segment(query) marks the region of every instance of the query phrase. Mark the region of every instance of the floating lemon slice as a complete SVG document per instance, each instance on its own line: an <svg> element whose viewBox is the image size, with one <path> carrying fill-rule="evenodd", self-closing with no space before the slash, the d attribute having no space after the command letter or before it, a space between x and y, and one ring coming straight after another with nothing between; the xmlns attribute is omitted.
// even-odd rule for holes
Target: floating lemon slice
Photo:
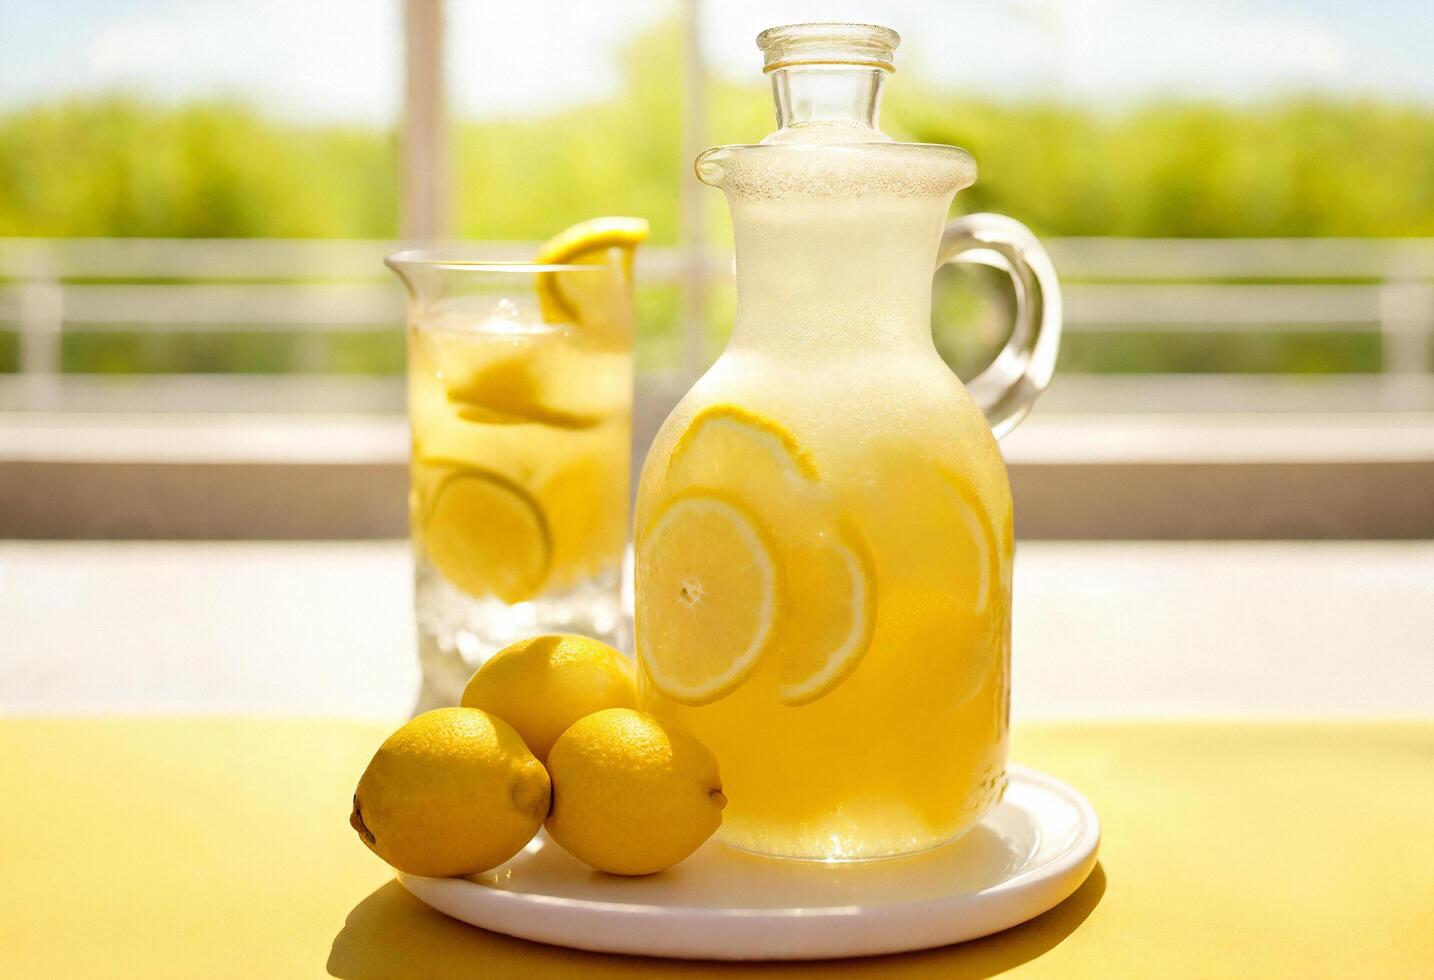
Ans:
<svg viewBox="0 0 1434 980"><path fill-rule="evenodd" d="M603 420L586 416L570 415L555 411L546 411L536 407L521 414L506 412L487 406L461 402L457 406L456 415L464 421L492 425L515 425L540 424L555 428L577 430L590 428L598 424Z"/></svg>
<svg viewBox="0 0 1434 980"><path fill-rule="evenodd" d="M538 379L541 365L534 365L535 352L526 352L491 361L446 389L447 398L456 408L458 416L466 421L500 425L537 424L566 429L586 429L603 422L601 416L566 410L555 404Z"/></svg>
<svg viewBox="0 0 1434 980"><path fill-rule="evenodd" d="M605 567L620 562L627 536L628 473L626 456L610 453L593 453L569 460L540 488L539 497L550 524L553 546L553 564L549 579L556 588Z"/></svg>
<svg viewBox="0 0 1434 980"><path fill-rule="evenodd" d="M701 705L716 701L740 685L755 669L767 649L779 611L778 574L769 544L754 518L743 506L715 492L692 492L675 497L642 535L637 554L637 579L645 584L636 612L640 657L648 678L661 693L682 704Z"/></svg>
<svg viewBox="0 0 1434 980"><path fill-rule="evenodd" d="M860 662L870 646L876 618L876 575L873 560L860 538L852 532L825 531L818 534L814 545L787 556L783 566L787 587L783 615L778 626L775 646L779 660L778 698L792 707L817 701L840 685Z"/></svg>
<svg viewBox="0 0 1434 980"><path fill-rule="evenodd" d="M620 251L622 271L628 283L632 281L635 249L649 236L649 224L645 219L619 216L593 218L572 226L550 239L539 251L535 262L542 264L602 264L610 260L609 252L614 249ZM594 323L604 319L605 306L600 289L591 291L581 286L579 277L570 276L565 280L562 272L541 272L536 277L536 289L544 318L548 323Z"/></svg>
<svg viewBox="0 0 1434 980"><path fill-rule="evenodd" d="M696 482L714 483L720 480L729 480L749 472L756 481L767 478L768 472L751 470L751 466L763 467L764 463L775 463L790 477L813 481L820 480L819 471L809 452L779 422L733 404L722 403L709 406L698 413L678 440L669 458L668 469Z"/></svg>
<svg viewBox="0 0 1434 980"><path fill-rule="evenodd" d="M975 554L973 565L975 572L974 609L977 614L985 613L990 603L993 584L1004 581L1000 568L1000 551L985 511L965 481L956 475L942 470L941 475L949 495L948 504L965 530Z"/></svg>
<svg viewBox="0 0 1434 980"><path fill-rule="evenodd" d="M860 535L840 515L834 515L813 456L780 422L739 406L722 402L700 411L674 446L668 465L669 477L677 487L719 487L743 501L770 527L783 580L783 603L772 643L779 659L779 699L790 705L807 704L828 694L852 672L870 647L876 616L876 576L874 564Z"/></svg>
<svg viewBox="0 0 1434 980"><path fill-rule="evenodd" d="M447 580L473 596L496 596L509 604L531 599L543 586L551 564L552 548L548 523L540 506L521 486L496 473L475 468L464 468L454 471L439 484L421 519L421 534L426 554Z"/></svg>

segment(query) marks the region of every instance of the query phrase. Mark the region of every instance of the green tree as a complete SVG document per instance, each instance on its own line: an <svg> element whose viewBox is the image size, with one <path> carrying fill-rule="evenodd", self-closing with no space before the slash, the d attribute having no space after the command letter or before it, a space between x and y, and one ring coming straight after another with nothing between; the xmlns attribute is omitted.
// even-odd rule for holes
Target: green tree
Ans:
<svg viewBox="0 0 1434 980"><path fill-rule="evenodd" d="M395 229L395 169L391 134L352 126L303 126L277 123L238 103L206 103L165 108L122 98L64 102L13 111L0 119L0 235L209 237L284 236L304 237L391 236Z"/></svg>

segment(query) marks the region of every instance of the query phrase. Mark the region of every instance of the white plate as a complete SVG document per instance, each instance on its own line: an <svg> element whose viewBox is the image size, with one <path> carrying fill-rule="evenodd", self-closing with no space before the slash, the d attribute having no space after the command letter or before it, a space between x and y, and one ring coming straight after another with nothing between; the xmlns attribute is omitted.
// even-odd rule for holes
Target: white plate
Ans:
<svg viewBox="0 0 1434 980"><path fill-rule="evenodd" d="M1096 812L1079 792L1052 777L1024 767L1009 766L1009 788L1002 802L960 841L913 857L841 864L763 858L710 842L683 863L658 875L629 879L588 870L541 834L503 867L469 878L428 878L399 874L399 881L416 897L443 913L486 929L526 939L595 951L703 959L814 959L879 954L934 947L976 938L1009 928L1049 910L1074 892L1094 867L1100 831Z"/></svg>

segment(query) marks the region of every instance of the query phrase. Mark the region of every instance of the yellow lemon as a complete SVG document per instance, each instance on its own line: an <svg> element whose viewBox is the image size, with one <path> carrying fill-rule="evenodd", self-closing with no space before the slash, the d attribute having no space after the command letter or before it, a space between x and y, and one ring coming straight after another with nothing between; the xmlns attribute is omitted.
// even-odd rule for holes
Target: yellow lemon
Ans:
<svg viewBox="0 0 1434 980"><path fill-rule="evenodd" d="M491 657L470 679L461 698L461 705L486 711L512 725L538 760L545 761L556 739L579 718L607 708L633 707L637 701L629 659L610 646L580 635L557 634L538 636L512 644Z"/></svg>
<svg viewBox="0 0 1434 980"><path fill-rule="evenodd" d="M637 580L645 584L636 611L638 646L645 675L663 694L683 704L702 705L717 700L736 688L755 670L768 646L779 611L778 573L766 536L749 510L717 493L693 491L675 496L641 537L637 553Z"/></svg>
<svg viewBox="0 0 1434 980"><path fill-rule="evenodd" d="M551 535L546 517L539 503L521 486L498 473L474 467L458 467L439 483L421 516L421 537L427 556L450 583L475 596L494 595L511 604L532 598L544 585L552 560Z"/></svg>
<svg viewBox="0 0 1434 980"><path fill-rule="evenodd" d="M655 716L621 708L602 711L579 720L558 739L547 759L554 789L554 803L546 825L551 838L576 858L598 870L629 876L658 872L686 858L717 830L725 803L717 763L711 752L690 733Z"/></svg>
<svg viewBox="0 0 1434 980"><path fill-rule="evenodd" d="M482 711L465 708L448 708L425 712L402 726L383 743L360 780L354 796L350 822L365 844L390 865L409 874L436 877L476 874L503 863L519 851L534 835L549 811L550 783L547 773L510 725Z"/></svg>

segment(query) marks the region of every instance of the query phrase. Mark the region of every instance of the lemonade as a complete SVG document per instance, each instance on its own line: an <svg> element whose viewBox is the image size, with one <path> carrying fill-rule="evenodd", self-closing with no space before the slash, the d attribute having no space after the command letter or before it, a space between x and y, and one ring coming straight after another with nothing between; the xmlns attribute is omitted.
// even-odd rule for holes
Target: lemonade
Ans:
<svg viewBox="0 0 1434 980"><path fill-rule="evenodd" d="M538 632L578 632L619 643L626 641L618 580L627 533L632 385L630 279L620 255L602 252L589 264L511 266L401 259L392 262L409 285L408 390L412 447L409 506L416 570L416 607L428 700L452 705L475 666L516 638Z"/></svg>
<svg viewBox="0 0 1434 980"><path fill-rule="evenodd" d="M948 374L945 383L917 359L825 357L804 369L821 377L821 384L783 385L795 365L757 349L710 372L670 421L649 457L639 495L637 622L643 708L679 721L711 747L721 763L730 804L719 835L730 843L761 852L804 857L864 857L911 852L949 840L967 828L1002 792L1009 690L1009 602L1012 553L1011 504L1003 468L984 420ZM715 669L699 662L691 640L725 630L755 639ZM762 422L736 421L724 435L702 434L717 418L740 419L732 405ZM900 425L884 417L880 405L902 405ZM803 456L792 454L772 432L787 434Z"/></svg>
<svg viewBox="0 0 1434 980"><path fill-rule="evenodd" d="M932 281L951 197L976 177L972 158L957 148L894 143L875 127L877 98L897 37L890 31L856 25L806 25L767 32L760 38L774 82L780 130L758 145L717 148L699 157L698 176L727 193L736 237L738 302L730 345L664 423L644 464L635 517L636 628L641 708L682 723L720 759L728 805L719 836L730 844L765 854L836 861L906 854L941 844L968 831L1004 792L1008 717L1013 516L1007 476L987 415L939 357L930 336ZM1012 425L1042 386L1050 332L1037 358L1027 348L1039 330L1024 321L992 370L1005 372L990 417ZM1000 252L1019 279L1024 317L1041 307L1039 288L1020 245L994 236L979 247ZM1052 281L1044 294L1059 308Z"/></svg>
<svg viewBox="0 0 1434 980"><path fill-rule="evenodd" d="M413 449L409 511L423 560L451 584L475 598L492 596L511 604L567 588L584 579L616 573L627 533L628 464L631 412L631 360L627 351L590 344L580 330L491 318L473 327L418 322L409 326L409 391Z"/></svg>

